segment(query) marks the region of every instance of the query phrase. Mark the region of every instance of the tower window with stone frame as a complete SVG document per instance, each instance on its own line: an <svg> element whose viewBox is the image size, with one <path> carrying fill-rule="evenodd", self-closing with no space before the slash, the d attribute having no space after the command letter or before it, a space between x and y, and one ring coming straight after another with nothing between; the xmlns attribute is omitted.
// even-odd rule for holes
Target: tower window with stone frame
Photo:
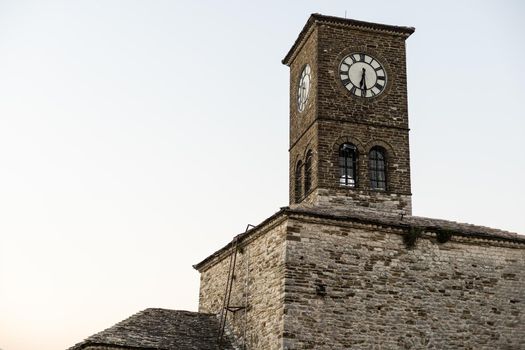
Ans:
<svg viewBox="0 0 525 350"><path fill-rule="evenodd" d="M302 191L303 171L303 164L301 160L299 160L296 165L295 174L295 189L294 193L295 203L297 203L301 201L302 197Z"/></svg>
<svg viewBox="0 0 525 350"><path fill-rule="evenodd" d="M387 169L386 158L386 154L385 150L380 147L376 146L370 150L369 155L369 167L370 185L371 189L378 190L386 190L387 180L386 167Z"/></svg>
<svg viewBox="0 0 525 350"><path fill-rule="evenodd" d="M339 151L339 184L343 186L355 187L357 183L357 150L356 146L350 143L345 143L340 146Z"/></svg>
<svg viewBox="0 0 525 350"><path fill-rule="evenodd" d="M312 184L312 152L310 149L307 153L305 161L304 170L304 191L305 195L310 191Z"/></svg>

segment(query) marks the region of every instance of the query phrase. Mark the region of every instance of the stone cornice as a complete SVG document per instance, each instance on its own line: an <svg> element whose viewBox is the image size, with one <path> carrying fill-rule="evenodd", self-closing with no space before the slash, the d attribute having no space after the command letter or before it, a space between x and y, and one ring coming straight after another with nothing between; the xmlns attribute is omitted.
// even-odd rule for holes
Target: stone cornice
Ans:
<svg viewBox="0 0 525 350"><path fill-rule="evenodd" d="M375 225L395 229L406 230L413 227L429 232L436 233L443 230L451 233L456 236L461 236L467 239L480 239L492 241L500 241L525 245L525 236L512 232L481 226L439 219L414 216L403 216L396 214L391 214L376 210L352 208L344 210L325 207L308 206L300 204L289 207L283 207L277 212L253 228L236 236L239 246L245 245L260 235L268 231L290 217L304 217L341 222L353 222L362 224ZM201 272L227 256L235 239L203 260L192 267Z"/></svg>
<svg viewBox="0 0 525 350"><path fill-rule="evenodd" d="M216 262L221 260L225 257L229 255L229 251L237 238L237 243L240 247L244 246L259 236L283 222L287 218L285 214L287 207L284 207L274 214L256 226L246 231L235 236L232 241L209 256L197 264L193 265L193 268L201 272L205 270Z"/></svg>
<svg viewBox="0 0 525 350"><path fill-rule="evenodd" d="M377 23L361 21L356 20L323 15L315 13L311 15L292 47L283 59L282 63L289 66L295 57L298 50L303 44L316 24L328 24L338 26L342 26L371 31L387 33L394 35L398 35L407 38L416 30L412 27L396 26Z"/></svg>

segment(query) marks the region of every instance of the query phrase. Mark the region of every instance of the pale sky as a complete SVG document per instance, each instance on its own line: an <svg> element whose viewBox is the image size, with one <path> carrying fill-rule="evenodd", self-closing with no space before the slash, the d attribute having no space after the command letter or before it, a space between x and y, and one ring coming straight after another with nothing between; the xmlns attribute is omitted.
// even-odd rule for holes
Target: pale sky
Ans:
<svg viewBox="0 0 525 350"><path fill-rule="evenodd" d="M191 267L230 241L249 224L257 224L288 203L288 68L280 63L312 12L396 25L415 26L416 32L406 41L414 215L448 219L525 233L525 105L525 4L519 1L184 1L79 0L75 1L0 0L0 350L64 349L147 307L198 310L199 274Z"/></svg>

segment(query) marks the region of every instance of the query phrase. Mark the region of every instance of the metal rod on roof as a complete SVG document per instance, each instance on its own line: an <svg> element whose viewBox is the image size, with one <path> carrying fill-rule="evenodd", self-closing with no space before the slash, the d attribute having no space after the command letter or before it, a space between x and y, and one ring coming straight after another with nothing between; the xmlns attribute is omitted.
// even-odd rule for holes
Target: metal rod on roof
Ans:
<svg viewBox="0 0 525 350"><path fill-rule="evenodd" d="M231 249L227 280L225 293L223 301L223 306L221 310L220 319L220 325L218 343L220 348L222 341L226 325L227 316L227 312L231 311L235 312L242 309L246 309L246 305L242 306L230 307L231 295L233 283L236 264L237 255L238 247L238 241L241 234L234 237L231 243ZM255 228L255 225L248 224L244 233L245 235L251 228ZM246 317L245 322L246 324ZM246 310L245 313L246 316Z"/></svg>
<svg viewBox="0 0 525 350"><path fill-rule="evenodd" d="M246 342L247 344L246 338L248 318L247 311L248 313L249 297L249 269L250 255L250 251L246 246L246 251L244 256L245 262L246 260L245 283L245 291L244 314L243 334L242 349L245 350L246 348Z"/></svg>
<svg viewBox="0 0 525 350"><path fill-rule="evenodd" d="M224 296L223 301L223 307L221 308L220 321L220 325L218 341L220 348L224 332L227 314L227 308L229 304L229 294L231 294L231 283L233 279L233 275L235 266L234 255L236 255L236 249L237 235L232 242L232 252L230 255L230 259L228 271L228 275L226 283L226 287Z"/></svg>

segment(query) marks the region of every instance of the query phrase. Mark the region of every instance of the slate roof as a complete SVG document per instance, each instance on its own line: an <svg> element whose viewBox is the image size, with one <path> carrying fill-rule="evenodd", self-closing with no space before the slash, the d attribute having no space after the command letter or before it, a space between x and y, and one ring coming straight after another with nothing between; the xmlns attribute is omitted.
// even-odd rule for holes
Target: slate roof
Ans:
<svg viewBox="0 0 525 350"><path fill-rule="evenodd" d="M98 346L107 348L144 350L148 349L167 350L218 350L217 340L219 328L219 322L216 316L212 314L155 308L149 308L138 313L97 334L91 336L82 342L73 346L68 350L78 350L93 346ZM222 349L233 349L230 344L226 344Z"/></svg>
<svg viewBox="0 0 525 350"><path fill-rule="evenodd" d="M351 207L347 209L336 209L332 207L315 206L311 206L303 204L299 204L288 207L283 207L276 213L268 218L264 221L247 232L239 234L237 237L239 243L258 232L263 227L282 216L301 216L340 221L350 221L376 225L403 229L407 229L412 227L430 231L446 230L455 235L476 238L481 238L525 244L525 236L513 232L481 226L447 220L424 217L394 214L371 209ZM200 271L209 262L231 248L231 242L192 267Z"/></svg>

